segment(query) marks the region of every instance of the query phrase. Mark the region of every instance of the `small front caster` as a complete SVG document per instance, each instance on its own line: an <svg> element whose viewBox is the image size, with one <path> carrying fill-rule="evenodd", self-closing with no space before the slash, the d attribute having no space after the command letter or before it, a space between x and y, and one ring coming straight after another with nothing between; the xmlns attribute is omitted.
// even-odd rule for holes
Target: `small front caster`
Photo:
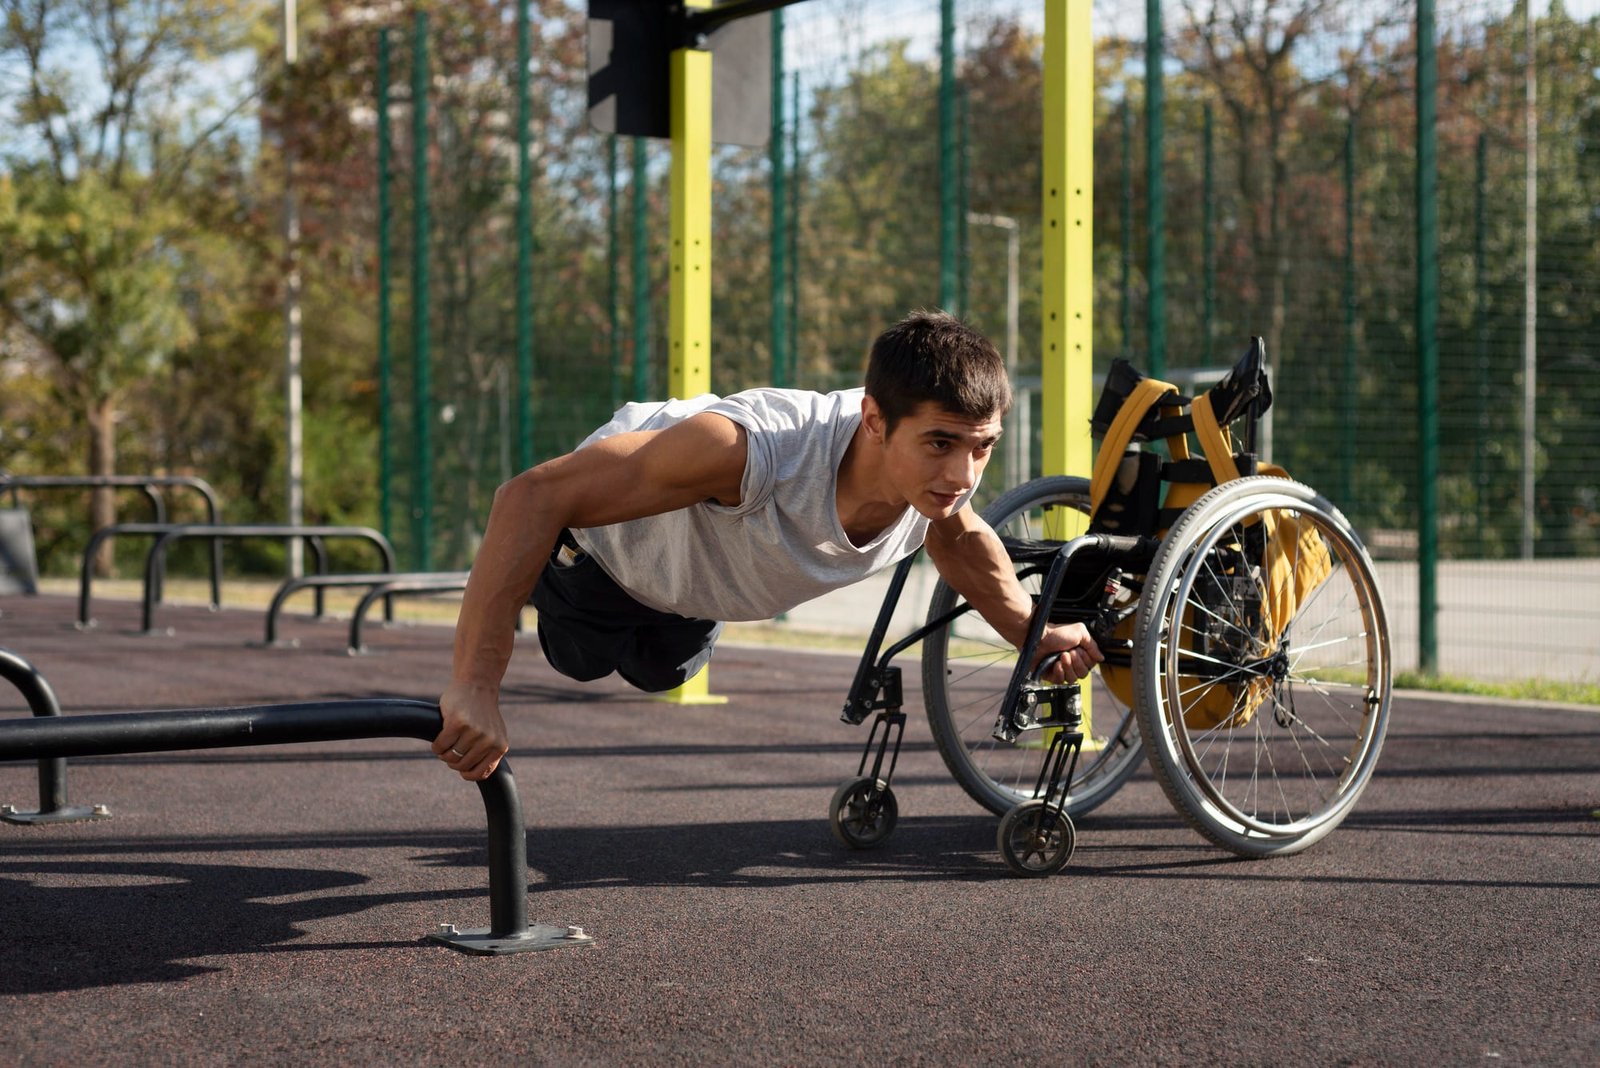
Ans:
<svg viewBox="0 0 1600 1068"><path fill-rule="evenodd" d="M865 849L877 846L894 830L898 816L898 806L892 790L882 780L865 776L845 782L835 792L829 806L830 825L836 837L853 849Z"/></svg>
<svg viewBox="0 0 1600 1068"><path fill-rule="evenodd" d="M1070 860L1075 847L1075 830L1071 820L1058 805L1048 804L1042 799L1036 798L1019 803L1005 814L998 828L997 843L1004 862L1013 873L1027 877L1046 877L1058 871Z"/></svg>

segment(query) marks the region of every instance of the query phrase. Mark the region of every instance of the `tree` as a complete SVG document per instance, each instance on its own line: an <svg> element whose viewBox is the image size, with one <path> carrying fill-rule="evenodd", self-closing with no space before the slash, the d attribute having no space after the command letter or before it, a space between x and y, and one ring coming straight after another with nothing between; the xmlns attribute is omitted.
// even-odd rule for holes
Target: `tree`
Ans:
<svg viewBox="0 0 1600 1068"><path fill-rule="evenodd" d="M238 121L254 95L231 87L221 99L214 88L218 60L239 50L259 8L231 0L0 0L0 62L13 73L0 89L17 134L4 158L4 190L0 197L0 243L9 251L0 265L0 337L28 346L46 368L56 396L85 418L88 473L103 476L116 471L118 411L128 393L195 338L184 296L185 244L195 233L195 201L207 197L193 182L206 156L239 139ZM96 493L91 518L96 527L115 521L111 495Z"/></svg>

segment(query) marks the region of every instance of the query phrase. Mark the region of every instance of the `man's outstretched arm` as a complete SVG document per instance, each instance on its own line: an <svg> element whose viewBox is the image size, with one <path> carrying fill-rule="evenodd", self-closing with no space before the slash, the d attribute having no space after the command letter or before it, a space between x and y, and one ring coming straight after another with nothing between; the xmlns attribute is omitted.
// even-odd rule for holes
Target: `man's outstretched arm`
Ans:
<svg viewBox="0 0 1600 1068"><path fill-rule="evenodd" d="M472 567L456 627L451 681L440 700L444 724L433 745L433 752L468 780L487 779L508 749L507 731L499 707L499 690L514 647L516 622L564 528L598 526L664 513L709 500L738 504L746 454L745 430L722 416L702 413L666 430L619 434L526 471L503 484L496 493L483 540Z"/></svg>
<svg viewBox="0 0 1600 1068"><path fill-rule="evenodd" d="M998 535L967 505L949 517L931 524L924 545L944 581L965 598L1004 639L1019 648L1025 643L1033 610L1032 599L1015 577L1015 570ZM1086 677L1104 657L1083 624L1047 625L1034 658L1035 663L1057 652L1064 655L1044 676L1048 682L1075 681Z"/></svg>

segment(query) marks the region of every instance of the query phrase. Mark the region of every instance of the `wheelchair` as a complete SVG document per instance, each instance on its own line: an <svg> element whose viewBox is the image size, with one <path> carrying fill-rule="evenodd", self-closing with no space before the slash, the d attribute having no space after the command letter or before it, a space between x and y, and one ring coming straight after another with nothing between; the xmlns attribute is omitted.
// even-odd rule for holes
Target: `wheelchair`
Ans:
<svg viewBox="0 0 1600 1068"><path fill-rule="evenodd" d="M1387 728L1392 689L1388 625L1370 557L1347 519L1324 496L1255 460L1256 423L1271 401L1261 340L1254 339L1241 361L1204 396L1213 436L1228 452L1228 477L1217 478L1215 458L1191 458L1185 443L1201 405L1119 361L1108 378L1093 421L1113 486L1092 509L1091 480L1067 475L1037 478L1004 492L982 515L1003 543L1036 608L1020 652L998 637L951 587L937 583L923 625L883 648L914 557L895 570L843 707L843 722L873 721L855 776L840 786L829 804L830 827L845 845L862 850L883 843L899 818L891 781L907 723L897 656L920 642L924 705L934 741L955 780L980 805L1001 817L996 840L1005 865L1018 876L1049 876L1068 864L1076 844L1075 820L1107 801L1145 760L1178 813L1206 839L1243 857L1264 857L1299 852L1333 831L1352 809L1374 773ZM1046 623L1085 623L1105 658L1081 684L1049 685L1032 666ZM1116 424L1133 386L1160 397L1137 420ZM1105 458L1113 427L1130 442L1125 452ZM1242 450L1235 452L1229 428L1242 423ZM1181 482L1198 496L1184 506Z"/></svg>

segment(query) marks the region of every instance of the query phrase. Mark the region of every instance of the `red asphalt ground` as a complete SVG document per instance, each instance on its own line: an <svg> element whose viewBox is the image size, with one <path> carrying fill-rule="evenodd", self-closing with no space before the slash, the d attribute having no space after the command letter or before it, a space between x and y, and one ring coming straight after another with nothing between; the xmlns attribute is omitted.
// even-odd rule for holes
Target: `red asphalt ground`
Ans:
<svg viewBox="0 0 1600 1068"><path fill-rule="evenodd" d="M587 927L596 946L494 958L464 956L420 940L441 922L488 923L483 811L478 795L408 739L74 760L71 801L110 805L111 821L50 827L0 826L0 1061L8 1065L251 1064L1574 1064L1600 1064L1600 713L1399 697L1378 776L1344 827L1300 856L1247 863L1215 849L1183 825L1146 771L1079 827L1079 849L1067 871L1044 882L1009 877L994 846L995 822L952 783L916 714L895 784L902 822L881 851L851 854L831 838L824 813L833 788L852 774L865 732L836 721L854 662L843 656L732 648L719 650L711 681L727 705L677 708L645 700L615 680L578 686L545 668L532 635L522 637L505 696L528 831L531 920ZM373 657L347 658L342 624L287 620L299 651L259 649L260 612L161 608L175 637L136 637L137 605L105 603L98 632L76 633L67 597L0 601L0 644L30 659L52 683L67 713L384 696L434 699L448 670L448 629L372 629ZM38 796L33 765L0 765L0 799L31 809ZM0 685L0 714L26 715L21 698Z"/></svg>

